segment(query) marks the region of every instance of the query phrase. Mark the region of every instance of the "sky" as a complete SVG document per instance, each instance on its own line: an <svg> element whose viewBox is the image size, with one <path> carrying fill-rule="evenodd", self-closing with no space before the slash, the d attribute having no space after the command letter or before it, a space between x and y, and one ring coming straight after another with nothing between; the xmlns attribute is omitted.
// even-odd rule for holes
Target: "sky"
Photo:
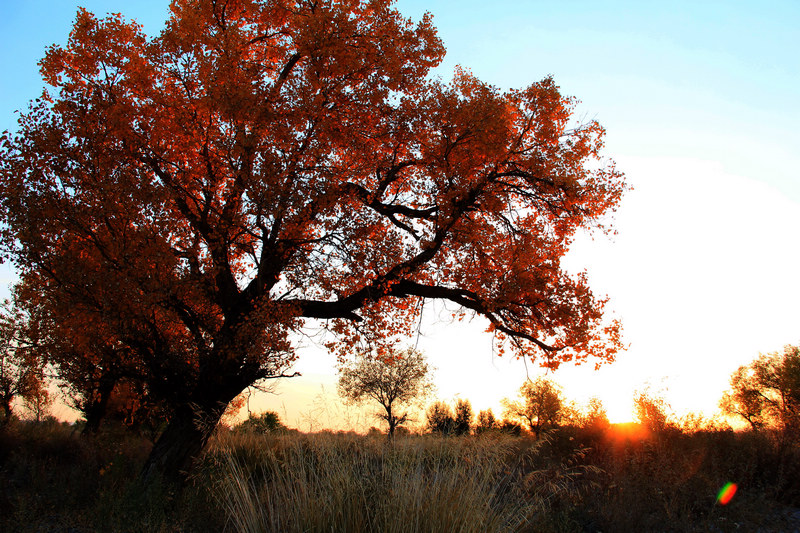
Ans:
<svg viewBox="0 0 800 533"><path fill-rule="evenodd" d="M597 395L617 422L631 419L633 391L647 388L664 397L679 416L690 411L713 415L732 371L758 356L800 342L800 113L797 88L800 84L800 2L680 1L675 2L458 0L400 0L396 5L402 13L416 20L429 10L448 53L436 74L446 81L457 64L500 89L521 88L551 74L564 93L578 98L577 119L596 119L608 130L604 155L614 160L633 188L625 197L615 217L616 236L579 237L566 262L572 271L586 269L594 292L610 296L609 308L623 323L627 350L603 368L564 366L549 377L561 384L566 396L581 403ZM150 35L158 33L168 12L166 1L56 0L1 1L3 16L0 27L0 130L15 129L16 111L40 94L43 87L36 64L50 43L64 43L79 4L97 14L120 12L139 21ZM475 411L491 407L500 415L500 399L514 396L525 379L542 373L535 363L497 358L483 322L450 323L445 309L431 304L413 344L423 351L435 368L436 398L469 398ZM250 410L275 409L290 426L306 430L353 424L361 428L378 423L365 412L342 405L336 398L335 359L309 342L301 348L297 368L304 376L276 384L272 394L257 394L250 399ZM12 282L14 274L0 269L0 287Z"/></svg>

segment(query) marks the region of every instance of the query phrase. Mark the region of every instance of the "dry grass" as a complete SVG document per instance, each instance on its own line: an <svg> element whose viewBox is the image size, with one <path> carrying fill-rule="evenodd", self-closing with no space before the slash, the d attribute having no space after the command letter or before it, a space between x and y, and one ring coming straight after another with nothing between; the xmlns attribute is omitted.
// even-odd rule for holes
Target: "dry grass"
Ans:
<svg viewBox="0 0 800 533"><path fill-rule="evenodd" d="M507 460L511 450L510 439L447 439L431 437L400 437L390 444L383 439L348 435L319 434L304 436L256 436L221 439L212 457L219 469L217 493L235 531L249 532L340 531L411 532L458 531L465 532L518 531L526 528L532 518L542 509L538 500L526 498L518 484L511 483Z"/></svg>
<svg viewBox="0 0 800 533"><path fill-rule="evenodd" d="M92 439L83 438L68 425L56 423L20 423L0 433L0 531L27 532L138 532L214 531L223 529L224 523L222 513L206 495L211 493L208 487L194 486L181 493L174 487L158 483L143 488L135 481L151 447L151 442L129 434L121 428Z"/></svg>
<svg viewBox="0 0 800 533"><path fill-rule="evenodd" d="M608 434L565 428L540 440L491 434L475 437L402 436L389 445L384 438L351 434L258 434L219 432L185 490L159 484L143 487L134 481L151 445L121 431L90 440L82 439L63 424L19 424L0 434L0 531L150 531L154 532L229 531L379 531L384 532L445 531L526 531L547 532L616 531L800 531L800 451L768 435L714 431L687 433L674 430L647 438L612 439ZM728 506L716 504L716 492L728 481L739 484L739 491Z"/></svg>

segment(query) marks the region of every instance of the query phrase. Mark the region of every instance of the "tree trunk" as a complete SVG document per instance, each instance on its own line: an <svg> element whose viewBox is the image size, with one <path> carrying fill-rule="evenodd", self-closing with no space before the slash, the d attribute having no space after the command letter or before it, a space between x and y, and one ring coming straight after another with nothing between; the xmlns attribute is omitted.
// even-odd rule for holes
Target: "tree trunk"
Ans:
<svg viewBox="0 0 800 533"><path fill-rule="evenodd" d="M396 424L396 420L392 413L391 404L385 406L386 412L387 410L387 415L386 419L388 423L387 439L392 440L394 436L395 428Z"/></svg>
<svg viewBox="0 0 800 533"><path fill-rule="evenodd" d="M171 482L183 482L190 471L196 458L204 448L213 432L225 408L204 409L196 406L183 406L175 411L164 431L155 443L140 475L140 479L146 483L150 483L160 476Z"/></svg>
<svg viewBox="0 0 800 533"><path fill-rule="evenodd" d="M4 426L10 423L12 415L11 400L4 397L2 401L2 407L4 415L4 419L0 422L0 426Z"/></svg>
<svg viewBox="0 0 800 533"><path fill-rule="evenodd" d="M80 435L86 436L96 434L99 429L105 414L107 405L116 382L116 378L101 378L97 388L92 394L84 410L84 414L86 419L86 423Z"/></svg>

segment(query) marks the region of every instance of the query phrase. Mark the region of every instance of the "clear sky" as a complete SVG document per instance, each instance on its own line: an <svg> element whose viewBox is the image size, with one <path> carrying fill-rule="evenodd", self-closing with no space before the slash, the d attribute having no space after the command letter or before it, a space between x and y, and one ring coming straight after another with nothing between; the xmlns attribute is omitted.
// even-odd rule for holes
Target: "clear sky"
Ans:
<svg viewBox="0 0 800 533"><path fill-rule="evenodd" d="M481 79L502 88L522 87L551 74L565 93L581 99L577 116L598 119L608 130L605 154L616 160L634 189L626 196L616 217L617 237L579 240L569 259L571 269L587 269L595 292L611 296L610 306L625 325L625 340L631 347L615 363L595 372L590 368L562 368L553 377L563 385L567 396L581 401L599 395L615 420L630 418L632 391L648 386L663 393L676 411L714 411L732 370L759 355L800 341L800 176L800 2L682 1L669 2L472 0L438 1L400 0L396 6L415 20L430 10L449 54L437 73L447 80L456 64L468 68ZM16 111L42 92L36 64L48 44L65 41L78 4L97 14L120 12L141 22L149 34L157 34L167 13L167 1L0 0L4 17L0 21L0 129L14 129ZM527 374L538 373L535 365L495 358L483 323L449 324L432 308L415 342L436 367L437 396L442 399L470 398L475 409L498 407L500 398L513 396ZM277 385L276 394L252 399L251 409L277 409L288 423L305 429L333 424L352 412L336 404L333 358L311 345L302 349L298 368L305 376ZM0 284L10 283L14 275L5 269Z"/></svg>

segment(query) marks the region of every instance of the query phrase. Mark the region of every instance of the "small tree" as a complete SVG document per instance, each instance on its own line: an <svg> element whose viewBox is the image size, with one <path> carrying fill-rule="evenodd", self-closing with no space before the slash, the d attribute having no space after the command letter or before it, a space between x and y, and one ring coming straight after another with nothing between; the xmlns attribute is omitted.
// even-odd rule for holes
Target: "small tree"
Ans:
<svg viewBox="0 0 800 533"><path fill-rule="evenodd" d="M455 404L454 433L457 435L467 435L470 433L472 425L472 408L469 400L463 399L458 399Z"/></svg>
<svg viewBox="0 0 800 533"><path fill-rule="evenodd" d="M652 433L661 433L673 426L670 417L671 408L663 397L655 394L649 390L634 392L634 407L638 421Z"/></svg>
<svg viewBox="0 0 800 533"><path fill-rule="evenodd" d="M728 414L739 416L747 421L754 430L767 426L777 427L786 435L795 435L800 429L800 347L787 345L782 352L774 352L761 356L750 364L740 367L731 376L731 390L724 395L721 401L721 408Z"/></svg>
<svg viewBox="0 0 800 533"><path fill-rule="evenodd" d="M606 410L601 400L596 397L592 397L589 401L581 416L581 426L585 428L596 430L604 430L609 427L610 423Z"/></svg>
<svg viewBox="0 0 800 533"><path fill-rule="evenodd" d="M408 420L407 413L398 414L397 407L409 404L422 399L430 392L432 385L429 375L430 369L422 353L411 348L402 352L392 354L387 358L362 354L353 361L342 365L339 369L338 393L347 401L353 403L360 403L367 400L377 401L385 410L377 415L388 423L388 438L394 437L395 429Z"/></svg>
<svg viewBox="0 0 800 533"><path fill-rule="evenodd" d="M537 438L542 430L559 424L563 413L564 404L560 388L553 382L543 377L540 377L533 381L526 381L521 387L519 393L521 398L517 401L504 400L506 410L505 417L511 420L517 420L527 425Z"/></svg>
<svg viewBox="0 0 800 533"><path fill-rule="evenodd" d="M21 399L37 421L45 414L50 400L45 383L44 370L44 363L36 349L35 334L30 330L24 313L9 301L5 301L0 312L0 409L2 409L0 425L6 425L12 419L14 402Z"/></svg>
<svg viewBox="0 0 800 533"><path fill-rule="evenodd" d="M426 414L427 422L427 427L430 432L445 435L449 435L454 431L455 425L455 419L449 406L445 402L439 401L435 401L428 409Z"/></svg>
<svg viewBox="0 0 800 533"><path fill-rule="evenodd" d="M478 413L477 419L477 423L475 429L478 434L493 430L498 429L498 422L495 417L493 413L491 408L487 410L483 410Z"/></svg>

